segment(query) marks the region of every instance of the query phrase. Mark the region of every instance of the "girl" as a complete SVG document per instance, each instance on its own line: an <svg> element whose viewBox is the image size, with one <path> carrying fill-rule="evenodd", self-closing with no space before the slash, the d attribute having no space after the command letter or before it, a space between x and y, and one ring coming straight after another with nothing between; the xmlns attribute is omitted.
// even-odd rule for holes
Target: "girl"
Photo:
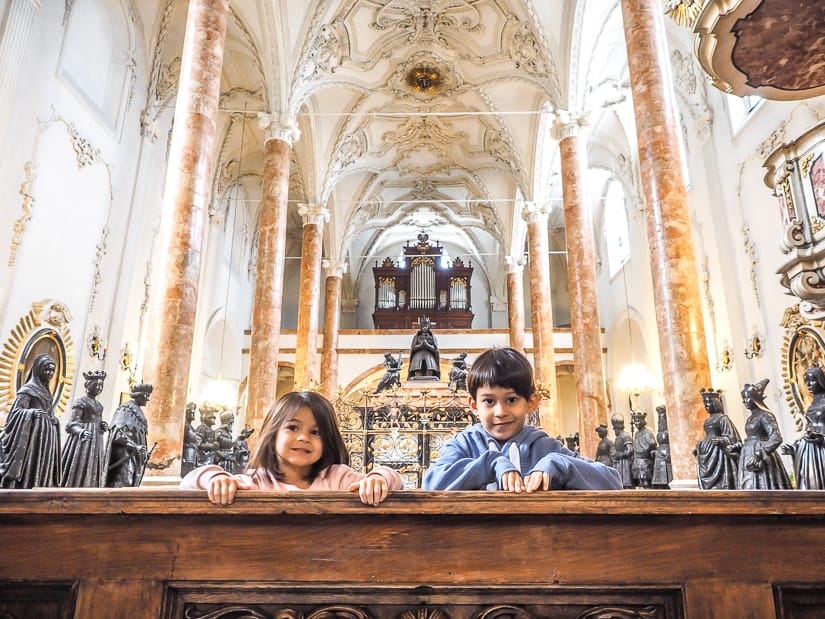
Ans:
<svg viewBox="0 0 825 619"><path fill-rule="evenodd" d="M211 503L223 505L231 504L238 489L286 491L297 490L330 490L357 491L363 504L378 505L387 497L390 490L401 490L404 486L403 479L397 471L380 465L364 476L348 467L349 455L337 425L333 408L323 396L310 391L290 392L278 400L263 422L260 439L250 460L247 474L231 475L216 465L207 465L194 469L181 480L180 489L206 489Z"/></svg>

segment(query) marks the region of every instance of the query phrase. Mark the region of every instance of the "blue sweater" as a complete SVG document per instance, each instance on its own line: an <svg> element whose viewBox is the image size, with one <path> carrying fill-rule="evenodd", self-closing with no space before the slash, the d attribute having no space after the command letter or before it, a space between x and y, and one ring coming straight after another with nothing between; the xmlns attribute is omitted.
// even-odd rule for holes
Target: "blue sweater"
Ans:
<svg viewBox="0 0 825 619"><path fill-rule="evenodd" d="M424 490L468 490L501 488L501 477L508 471L519 470L523 477L535 471L550 473L551 489L594 490L622 490L622 484L618 472L611 467L584 458L564 447L561 442L548 436L545 432L531 426L526 426L515 436L502 445L486 432L482 424L478 423L463 431L445 443L438 459L425 473L423 484ZM520 461L520 468L514 464L513 460Z"/></svg>

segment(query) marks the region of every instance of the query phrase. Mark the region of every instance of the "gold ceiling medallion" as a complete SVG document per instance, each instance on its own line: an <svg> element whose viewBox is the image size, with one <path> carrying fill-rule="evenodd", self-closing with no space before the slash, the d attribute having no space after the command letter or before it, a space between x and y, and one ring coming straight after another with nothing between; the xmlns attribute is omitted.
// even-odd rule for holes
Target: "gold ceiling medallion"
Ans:
<svg viewBox="0 0 825 619"><path fill-rule="evenodd" d="M437 68L429 65L419 65L409 70L406 75L405 81L409 89L414 93L433 96L442 91L444 82L442 74Z"/></svg>
<svg viewBox="0 0 825 619"><path fill-rule="evenodd" d="M34 359L40 354L49 354L55 360L56 370L50 386L56 413L64 411L68 402L73 381L74 363L74 354L73 341L67 325L72 318L66 305L54 299L48 299L33 303L30 312L22 317L13 329L0 354L0 408L8 408L13 402L18 390L25 382Z"/></svg>
<svg viewBox="0 0 825 619"><path fill-rule="evenodd" d="M679 26L692 27L701 11L703 3L702 0L666 0L665 7L665 13L671 17Z"/></svg>

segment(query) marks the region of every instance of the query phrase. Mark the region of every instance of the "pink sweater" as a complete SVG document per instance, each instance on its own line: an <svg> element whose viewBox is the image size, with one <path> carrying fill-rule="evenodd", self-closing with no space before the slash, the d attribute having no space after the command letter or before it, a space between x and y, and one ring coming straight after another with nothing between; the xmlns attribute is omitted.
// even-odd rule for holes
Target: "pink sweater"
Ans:
<svg viewBox="0 0 825 619"><path fill-rule="evenodd" d="M309 488L302 488L276 480L270 473L262 469L250 470L251 474L242 474L232 475L237 479L251 483L257 490L280 491L323 490L346 491L351 483L361 481L366 475L355 471L347 465L336 464L325 469L312 483ZM179 489L190 490L206 490L211 479L217 475L229 475L222 468L216 465L204 465L193 470L184 477L179 485ZM368 475L380 475L385 478L391 491L404 489L404 480L398 472L388 467L380 466L373 469Z"/></svg>

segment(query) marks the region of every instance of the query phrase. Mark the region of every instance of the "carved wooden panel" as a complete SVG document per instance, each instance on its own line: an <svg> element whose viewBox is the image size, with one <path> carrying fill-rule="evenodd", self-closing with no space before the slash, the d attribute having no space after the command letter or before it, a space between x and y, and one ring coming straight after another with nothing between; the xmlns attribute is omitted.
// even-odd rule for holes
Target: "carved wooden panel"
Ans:
<svg viewBox="0 0 825 619"><path fill-rule="evenodd" d="M166 619L597 619L680 619L684 617L680 589L641 590L637 588L621 590L603 588L563 590L520 587L462 588L438 588L423 586L407 589L389 588L357 589L337 587L306 589L259 583L252 588L248 582L229 584L221 583L220 589L205 582L202 587L169 587Z"/></svg>
<svg viewBox="0 0 825 619"><path fill-rule="evenodd" d="M821 619L825 614L825 586L811 587L776 585L774 589L777 603L777 614L782 619Z"/></svg>

